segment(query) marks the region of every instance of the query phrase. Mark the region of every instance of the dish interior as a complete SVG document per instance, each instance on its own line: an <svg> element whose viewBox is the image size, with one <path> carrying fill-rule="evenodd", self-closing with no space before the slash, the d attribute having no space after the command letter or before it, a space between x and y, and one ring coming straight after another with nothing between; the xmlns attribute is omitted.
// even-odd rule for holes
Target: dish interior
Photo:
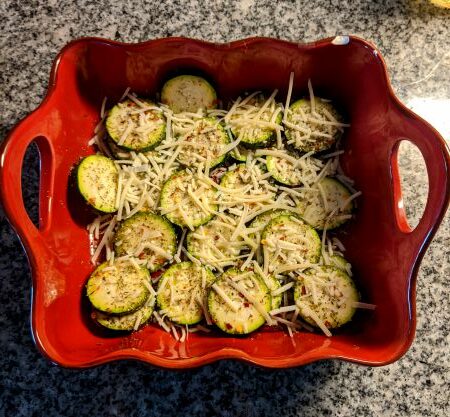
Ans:
<svg viewBox="0 0 450 417"><path fill-rule="evenodd" d="M380 363L395 359L407 346L414 329L413 268L419 249L414 240L405 239L409 229L400 230L396 207L400 197L394 198L392 173L395 149L402 126L409 120L390 95L384 68L376 52L365 43L351 38L349 45L334 45L329 41L308 45L266 40L241 41L228 46L176 39L137 45L123 45L94 40L75 42L64 49L57 61L55 87L44 105L51 128L40 146L44 160L41 182L40 228L45 247L40 254L42 267L35 269L33 323L35 339L52 360L71 366L81 366L100 362L112 354L150 359L156 357L174 360L204 357L219 351L218 357L242 357L255 362L278 366L290 363L298 364L325 357L340 357L365 363ZM338 233L347 249L346 256L353 266L355 280L365 302L376 304L376 311L359 311L353 321L330 338L318 333L298 332L292 340L285 331L266 328L248 337L228 337L218 333L190 334L187 343L178 343L160 328L150 324L134 334L104 332L92 323L89 306L84 295L85 283L92 270L86 226L94 215L86 208L71 183L71 171L80 158L94 152L87 144L99 119L99 111L104 96L108 97L108 106L114 104L128 87L139 95L153 97L167 78L179 73L196 73L207 77L217 89L218 96L228 101L245 91L279 89L280 102L285 100L291 70L295 73L293 99L307 94L307 80L311 79L316 95L334 100L352 124L345 135L342 165L347 175L355 180L355 188L362 191L355 218Z"/></svg>

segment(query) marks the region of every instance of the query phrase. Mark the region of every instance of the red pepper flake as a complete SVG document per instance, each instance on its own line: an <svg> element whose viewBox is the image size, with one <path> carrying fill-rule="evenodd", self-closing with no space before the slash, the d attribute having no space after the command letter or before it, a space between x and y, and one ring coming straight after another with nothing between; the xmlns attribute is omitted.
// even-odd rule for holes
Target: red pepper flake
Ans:
<svg viewBox="0 0 450 417"><path fill-rule="evenodd" d="M250 308L250 304L247 302L245 302L244 305L244 307L248 308L249 306Z"/></svg>
<svg viewBox="0 0 450 417"><path fill-rule="evenodd" d="M151 275L151 278L154 279L158 278L162 275L163 271L164 270L160 270L155 272L154 271Z"/></svg>
<svg viewBox="0 0 450 417"><path fill-rule="evenodd" d="M302 286L301 290L301 294L304 295L306 295L306 291L305 286Z"/></svg>
<svg viewBox="0 0 450 417"><path fill-rule="evenodd" d="M225 323L226 328L229 330L233 329L232 328L232 325L228 323Z"/></svg>

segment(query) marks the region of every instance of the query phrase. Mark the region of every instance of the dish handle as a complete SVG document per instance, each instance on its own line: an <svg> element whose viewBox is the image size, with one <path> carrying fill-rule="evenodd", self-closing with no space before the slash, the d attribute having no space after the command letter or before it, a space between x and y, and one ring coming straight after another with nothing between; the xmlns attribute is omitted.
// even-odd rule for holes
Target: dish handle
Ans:
<svg viewBox="0 0 450 417"><path fill-rule="evenodd" d="M446 142L434 128L426 122L414 115L414 120L409 123L401 123L401 128L392 144L391 163L391 169L393 184L394 208L397 228L411 239L419 250L424 249L423 245L428 244L436 231L448 207L450 198L450 154ZM425 162L428 178L428 196L424 212L417 226L413 229L409 226L403 205L400 177L397 159L400 143L405 140L409 141L419 149Z"/></svg>
<svg viewBox="0 0 450 417"><path fill-rule="evenodd" d="M0 195L5 212L12 226L16 231L25 247L29 256L34 252L28 249L37 245L44 247L44 240L42 234L49 226L49 213L53 191L53 182L54 152L47 133L52 122L42 109L38 108L18 124L10 133L1 145L0 150ZM25 153L31 143L36 143L40 156L40 184L39 207L39 229L34 225L25 208L22 193L22 170ZM43 195L42 190L48 190L48 195ZM31 260L35 262L36 258Z"/></svg>

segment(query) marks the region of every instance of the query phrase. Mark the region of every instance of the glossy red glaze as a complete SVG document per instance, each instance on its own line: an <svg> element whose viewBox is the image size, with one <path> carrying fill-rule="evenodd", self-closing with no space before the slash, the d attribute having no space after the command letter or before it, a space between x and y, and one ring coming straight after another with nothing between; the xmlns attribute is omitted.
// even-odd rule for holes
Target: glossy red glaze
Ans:
<svg viewBox="0 0 450 417"><path fill-rule="evenodd" d="M269 367L291 367L326 358L338 358L369 365L382 365L394 361L404 354L412 342L415 329L415 279L420 261L445 212L449 199L449 155L443 140L431 126L403 106L393 94L382 58L373 45L353 37L347 45L333 45L329 39L309 44L300 44L270 39L253 38L226 44L216 44L187 39L170 38L137 44L125 44L99 39L81 39L66 45L53 64L48 94L40 107L17 125L2 146L0 171L1 191L5 212L21 239L29 257L33 279L32 329L37 346L52 362L69 367L87 367L118 359L136 359L159 366L171 368L187 368L205 364L219 359L234 358ZM283 331L263 330L245 338L191 334L186 344L178 344L166 333L152 324L133 334L106 335L93 326L83 296L84 284L93 267L89 260L88 236L85 228L88 215L68 185L71 170L80 158L94 151L86 145L99 119L99 108L105 95L114 104L128 85L138 94L155 96L165 78L175 73L193 69L207 75L218 88L219 97L229 100L245 90L278 88L285 98L290 71L295 71L294 98L306 92L307 78L311 79L317 93L335 100L346 112L351 124L345 139L345 154L342 163L347 174L356 180L356 188L363 192L356 219L341 232L364 300L378 305L374 312L359 312L353 323L329 339L321 335L299 332L291 340ZM403 210L396 155L399 141L406 138L416 144L424 156L429 178L429 197L423 217L415 230L410 230ZM20 175L24 153L32 141L36 142L41 153L40 228L34 227L27 214L22 200Z"/></svg>

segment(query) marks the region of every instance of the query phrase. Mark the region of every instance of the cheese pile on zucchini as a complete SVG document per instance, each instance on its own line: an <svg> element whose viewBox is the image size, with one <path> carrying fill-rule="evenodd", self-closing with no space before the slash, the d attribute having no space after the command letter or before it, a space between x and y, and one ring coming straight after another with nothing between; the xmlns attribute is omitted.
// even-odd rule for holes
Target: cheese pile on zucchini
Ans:
<svg viewBox="0 0 450 417"><path fill-rule="evenodd" d="M86 157L77 167L77 179L80 192L93 208L104 213L88 226L93 245L93 262L97 262L105 252L106 261L95 270L87 284L87 294L94 308L93 317L102 326L116 330L134 330L152 319L183 342L192 331L209 330L203 324L216 326L228 334L248 334L264 324L286 326L290 335L298 329L316 327L327 333L351 320L356 307L369 306L361 303L351 277L351 266L343 256L344 247L336 236L329 232L351 219L357 194L340 167L338 144L345 125L331 102L315 97L309 83L309 97L290 103L293 92L293 76L291 75L286 102L277 102L278 90L267 96L259 92L240 97L225 110L217 108L217 96L210 83L200 77L186 75L172 78L162 88L160 105L126 91L119 103L106 112L104 102L100 122L90 143L97 145L101 153Z"/></svg>

